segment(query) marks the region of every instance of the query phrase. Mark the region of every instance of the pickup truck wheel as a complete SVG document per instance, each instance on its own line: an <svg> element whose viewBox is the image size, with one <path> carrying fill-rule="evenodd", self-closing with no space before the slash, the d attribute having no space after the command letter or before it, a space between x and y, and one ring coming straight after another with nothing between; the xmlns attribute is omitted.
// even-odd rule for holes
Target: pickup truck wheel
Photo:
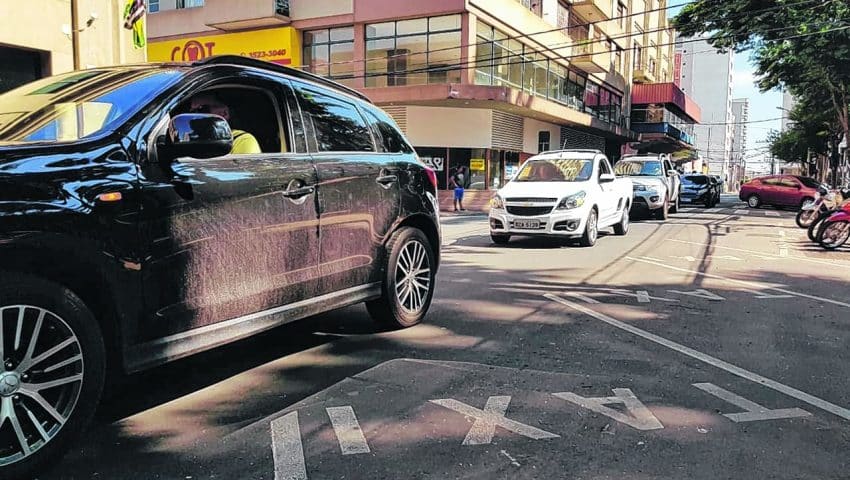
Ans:
<svg viewBox="0 0 850 480"><path fill-rule="evenodd" d="M598 237L598 214L595 208L593 208L590 213L586 222L586 226L585 231L580 240L581 247L590 247L594 246Z"/></svg>
<svg viewBox="0 0 850 480"><path fill-rule="evenodd" d="M5 284L0 289L0 335L2 362L0 366L0 478L33 478L47 468L55 464L90 422L100 400L104 382L106 358L104 342L98 322L80 298L64 286L32 276L0 271Z"/></svg>
<svg viewBox="0 0 850 480"><path fill-rule="evenodd" d="M498 245L504 245L509 243L510 239L510 235L496 234L491 234L491 238L492 242Z"/></svg>
<svg viewBox="0 0 850 480"><path fill-rule="evenodd" d="M434 293L436 257L428 238L422 231L411 227L404 227L394 232L387 245L386 263L383 270L382 298L365 303L371 317L379 323L396 328L406 328L417 324L423 319L429 308Z"/></svg>
<svg viewBox="0 0 850 480"><path fill-rule="evenodd" d="M680 203L680 199L678 195L675 200L670 209L670 213L678 213L679 211Z"/></svg>
<svg viewBox="0 0 850 480"><path fill-rule="evenodd" d="M630 226L629 219L629 213L628 208L624 208L621 220L618 224L615 224L613 228L615 234L619 236L623 236L627 234Z"/></svg>
<svg viewBox="0 0 850 480"><path fill-rule="evenodd" d="M667 220L669 217L669 200L665 195L664 203L662 207L656 211L656 217L660 220Z"/></svg>

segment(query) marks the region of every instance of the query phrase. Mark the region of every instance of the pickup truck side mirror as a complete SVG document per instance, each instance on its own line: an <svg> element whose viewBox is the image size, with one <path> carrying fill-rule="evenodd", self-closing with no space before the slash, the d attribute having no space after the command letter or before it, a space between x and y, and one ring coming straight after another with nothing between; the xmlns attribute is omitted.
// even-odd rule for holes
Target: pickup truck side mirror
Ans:
<svg viewBox="0 0 850 480"><path fill-rule="evenodd" d="M672 176L670 177L676 176L680 175L679 174L676 170L670 170L667 172L667 176Z"/></svg>
<svg viewBox="0 0 850 480"><path fill-rule="evenodd" d="M161 153L159 158L169 162L180 157L189 157L201 159L217 157L228 154L232 150L233 139L231 130L227 121L220 116L209 114L197 114L190 113L176 115L170 122L165 137L159 140L157 146Z"/></svg>
<svg viewBox="0 0 850 480"><path fill-rule="evenodd" d="M609 173L605 173L600 175L599 180L600 183L608 183L613 182L616 178L614 174Z"/></svg>

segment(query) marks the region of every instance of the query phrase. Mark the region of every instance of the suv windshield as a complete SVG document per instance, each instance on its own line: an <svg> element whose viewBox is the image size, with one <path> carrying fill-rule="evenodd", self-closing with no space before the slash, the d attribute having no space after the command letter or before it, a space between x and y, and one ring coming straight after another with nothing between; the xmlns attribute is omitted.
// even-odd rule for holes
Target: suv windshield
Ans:
<svg viewBox="0 0 850 480"><path fill-rule="evenodd" d="M709 180L707 176L701 175L695 176L688 176L684 177L684 181L687 183L697 184L701 185L708 184Z"/></svg>
<svg viewBox="0 0 850 480"><path fill-rule="evenodd" d="M77 140L107 130L112 130L134 113L145 103L179 79L181 75L180 70L144 69L107 69L80 71L47 78L23 86L0 95L0 143L23 143Z"/></svg>
<svg viewBox="0 0 850 480"><path fill-rule="evenodd" d="M614 168L616 174L626 176L664 176L663 168L661 162L656 161L622 160L616 164Z"/></svg>
<svg viewBox="0 0 850 480"><path fill-rule="evenodd" d="M522 182L568 182L585 181L589 180L592 174L593 166L593 160L589 159L541 159L539 160L531 160L526 163L517 175L515 181Z"/></svg>

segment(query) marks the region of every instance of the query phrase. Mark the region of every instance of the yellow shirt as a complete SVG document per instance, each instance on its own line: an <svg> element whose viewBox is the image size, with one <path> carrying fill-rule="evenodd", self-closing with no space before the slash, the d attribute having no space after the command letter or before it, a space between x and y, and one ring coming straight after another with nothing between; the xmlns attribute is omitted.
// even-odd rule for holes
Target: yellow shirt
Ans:
<svg viewBox="0 0 850 480"><path fill-rule="evenodd" d="M250 133L240 130L232 130L233 138L233 143L231 151L231 154L254 154L261 153L260 147L255 137Z"/></svg>

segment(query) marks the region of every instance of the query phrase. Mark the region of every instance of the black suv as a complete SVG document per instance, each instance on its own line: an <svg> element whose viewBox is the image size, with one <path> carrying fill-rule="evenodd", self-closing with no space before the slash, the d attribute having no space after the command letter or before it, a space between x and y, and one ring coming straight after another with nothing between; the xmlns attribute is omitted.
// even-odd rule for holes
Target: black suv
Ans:
<svg viewBox="0 0 850 480"><path fill-rule="evenodd" d="M423 165L389 116L358 92L304 72L242 57L222 56L191 64L151 64L80 71L43 79L0 96L0 361L0 477L26 477L59 455L92 418L109 372L135 372L231 342L288 322L365 301L372 318L395 327L413 326L423 318L431 302L440 253L440 234L435 173Z"/></svg>

